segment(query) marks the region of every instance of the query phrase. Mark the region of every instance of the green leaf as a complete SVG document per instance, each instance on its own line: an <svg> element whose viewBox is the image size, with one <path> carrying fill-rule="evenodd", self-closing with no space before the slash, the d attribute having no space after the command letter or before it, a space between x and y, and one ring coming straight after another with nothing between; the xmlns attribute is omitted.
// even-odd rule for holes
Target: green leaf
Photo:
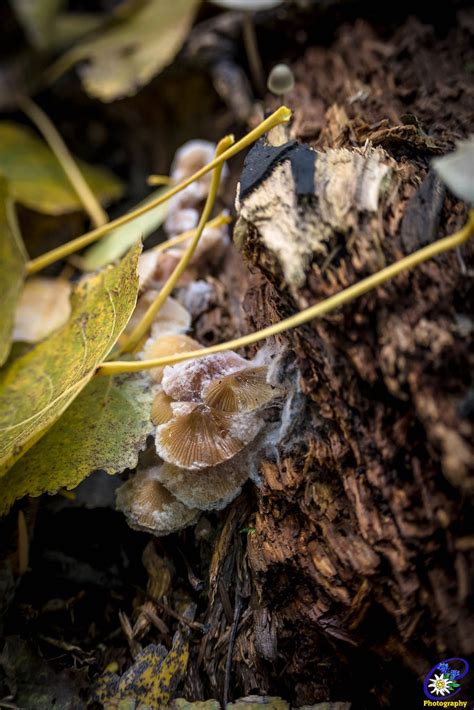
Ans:
<svg viewBox="0 0 474 710"><path fill-rule="evenodd" d="M65 0L10 0L12 7L30 42L36 49L43 50L48 48L52 42L53 36L54 22L57 14Z"/></svg>
<svg viewBox="0 0 474 710"><path fill-rule="evenodd" d="M54 423L91 379L98 365L110 351L128 321L136 303L138 287L137 265L141 247L137 244L117 265L81 282L71 296L71 316L67 323L23 356L14 361L0 372L0 476L4 474Z"/></svg>
<svg viewBox="0 0 474 710"><path fill-rule="evenodd" d="M80 262L81 268L86 271L92 271L111 263L122 256L137 240L141 235L142 241L154 231L163 223L167 216L169 203L166 202L138 217L131 222L121 226L112 231L106 236L98 241L87 250ZM169 190L169 188L165 187L152 193L147 199L140 203L138 207L147 204Z"/></svg>
<svg viewBox="0 0 474 710"><path fill-rule="evenodd" d="M97 37L78 44L58 60L51 73L52 78L56 78L79 61L88 60L88 64L80 68L80 74L84 87L89 94L105 102L133 95L173 60L186 38L201 0L174 0L167 2L160 0L149 0L145 4L141 4L134 14L117 22Z"/></svg>
<svg viewBox="0 0 474 710"><path fill-rule="evenodd" d="M12 201L9 197L7 182L4 178L0 176L0 281L2 285L2 293L0 303L0 366L4 364L10 351L13 328L14 324L16 307L23 285L27 256L21 238L16 219L15 209Z"/></svg>
<svg viewBox="0 0 474 710"><path fill-rule="evenodd" d="M28 128L8 121L2 121L0 125L0 171L8 178L10 194L15 200L34 210L51 215L56 215L84 209L82 204L59 163L49 147ZM120 197L123 191L122 183L106 169L90 166L78 159L77 163L91 189L101 202L107 203Z"/></svg>
<svg viewBox="0 0 474 710"><path fill-rule="evenodd" d="M75 12L67 11L58 15L55 20L53 37L52 38L52 47L54 50L61 51L82 39L87 35L100 29L106 23L107 15L100 13Z"/></svg>
<svg viewBox="0 0 474 710"><path fill-rule="evenodd" d="M5 514L16 500L26 495L37 496L45 492L55 493L61 488L73 489L92 472L99 469L114 474L136 466L138 462L138 453L146 443L146 438L153 428L150 417L153 395L148 379L138 374L133 376L97 377L92 380L45 435L30 449L0 481L0 515Z"/></svg>

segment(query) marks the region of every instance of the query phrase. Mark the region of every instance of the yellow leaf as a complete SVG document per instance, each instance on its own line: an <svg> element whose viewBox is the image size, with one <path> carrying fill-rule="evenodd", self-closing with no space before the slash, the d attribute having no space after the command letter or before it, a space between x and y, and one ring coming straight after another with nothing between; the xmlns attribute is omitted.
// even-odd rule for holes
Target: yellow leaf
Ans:
<svg viewBox="0 0 474 710"><path fill-rule="evenodd" d="M72 489L91 473L98 469L114 474L136 466L138 462L138 452L144 447L147 437L153 429L150 416L153 393L148 380L141 373L130 377L105 377L93 378L59 419L45 434L0 480L0 515L6 514L15 501L25 495L38 496L45 492L55 493L61 488Z"/></svg>
<svg viewBox="0 0 474 710"><path fill-rule="evenodd" d="M4 474L45 432L61 415L92 377L97 366L110 351L124 328L135 306L138 288L137 262L141 247L137 244L117 265L81 282L73 293L71 300L72 313L67 323L27 353L15 360L0 373L0 476Z"/></svg>
<svg viewBox="0 0 474 710"><path fill-rule="evenodd" d="M53 68L51 75L54 79L79 61L89 60L88 64L82 67L80 71L82 81L87 92L105 102L133 95L165 67L172 62L187 36L192 24L200 0L174 0L167 2L160 0L149 0L131 16L112 26L97 37L75 46L60 59Z"/></svg>
<svg viewBox="0 0 474 710"><path fill-rule="evenodd" d="M16 306L22 288L27 258L18 228L13 204L8 195L7 181L0 176L0 272L1 292L0 307L0 366L5 362L10 351Z"/></svg>
<svg viewBox="0 0 474 710"><path fill-rule="evenodd" d="M185 627L175 633L170 651L166 654L166 649L160 645L150 644L137 656L133 665L120 677L107 670L100 679L95 688L95 697L107 708L115 708L120 707L120 703L129 700L134 710L145 710L145 708L168 708L178 686L182 681L186 672L189 656L189 630ZM194 604L190 604L182 615L190 621L194 618L196 608Z"/></svg>
<svg viewBox="0 0 474 710"><path fill-rule="evenodd" d="M83 209L82 204L60 164L48 146L26 127L4 120L0 125L0 172L4 174L9 181L9 190L12 197L18 202L36 211L53 215L57 215ZM77 159L77 164L90 188L100 201L105 204L120 197L123 191L122 183L109 170L88 165Z"/></svg>

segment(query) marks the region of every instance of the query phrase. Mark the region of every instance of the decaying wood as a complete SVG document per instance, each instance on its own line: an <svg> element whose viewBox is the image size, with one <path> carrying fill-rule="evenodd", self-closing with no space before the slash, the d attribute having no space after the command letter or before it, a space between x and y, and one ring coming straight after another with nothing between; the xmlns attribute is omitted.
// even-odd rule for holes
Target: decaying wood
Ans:
<svg viewBox="0 0 474 710"><path fill-rule="evenodd" d="M243 605L233 657L235 685L247 693L253 688L280 694L296 703L364 698L368 707L398 707L408 696L421 697L422 678L439 658L474 654L472 495L474 491L474 436L472 396L473 347L472 290L473 246L470 242L458 253L448 253L400 277L341 310L277 339L281 350L289 353L288 366L297 367L299 395L291 413L291 427L275 453L270 451L261 468L262 483L246 525L251 525L245 565L228 574L229 616L223 601L210 597L213 631L226 629L215 648L215 659L200 657L213 687L222 689L224 654L217 646L231 634L234 587L242 569L251 575L254 593ZM248 328L262 328L340 290L462 225L466 212L445 191L427 165L435 145L411 126L408 132L365 122L358 113L333 104L324 120L317 109L321 99L310 95L308 91L296 111L293 137L314 135L313 190L301 186L291 146L256 147L267 166L258 171L251 153L242 177L234 240L250 271L243 308ZM351 73L341 60L322 50L301 61L337 66L340 97L342 77ZM363 56L372 69L371 54L393 53L393 46L380 43ZM456 132L434 131L445 147L451 143ZM383 108L396 126L397 105ZM344 91L348 92L358 85L352 76ZM230 561L223 557L219 562L225 570ZM364 42L367 28L357 29Z"/></svg>

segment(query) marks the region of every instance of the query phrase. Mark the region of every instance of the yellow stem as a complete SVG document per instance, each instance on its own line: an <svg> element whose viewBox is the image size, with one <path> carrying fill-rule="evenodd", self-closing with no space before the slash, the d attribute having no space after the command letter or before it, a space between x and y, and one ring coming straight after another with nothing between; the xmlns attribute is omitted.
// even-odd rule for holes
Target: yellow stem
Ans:
<svg viewBox="0 0 474 710"><path fill-rule="evenodd" d="M144 361L126 362L117 361L104 363L99 367L98 374L104 375L138 371L174 364L189 359L201 357L223 351L240 348L278 334L286 330L300 326L315 318L320 317L349 302L384 283L403 272L413 268L427 260L463 244L474 232L474 210L472 210L465 226L459 231L419 250L319 303L308 308L297 314L278 323L248 335L224 343L194 351Z"/></svg>
<svg viewBox="0 0 474 710"><path fill-rule="evenodd" d="M278 124L288 122L291 116L291 110L283 106L223 153L191 176L154 200L116 219L34 259L27 263L27 273L32 274L37 272L56 261L84 248L112 230L131 221L139 216L163 203L188 186L253 143L265 133Z"/></svg>
<svg viewBox="0 0 474 710"><path fill-rule="evenodd" d="M195 236L198 228L189 230L177 236L163 242L162 242L151 249L151 251L162 252L167 250ZM230 215L222 214L216 217L205 224L205 229L213 229L230 223L232 219Z"/></svg>
<svg viewBox="0 0 474 710"><path fill-rule="evenodd" d="M219 163L214 169L208 195L194 235L180 260L155 299L150 305L143 317L129 336L122 347L122 352L129 352L133 350L147 332L156 316L173 290L192 258L213 208L218 191L223 163ZM215 156L217 157L223 154L234 142L233 136L225 136L217 146Z"/></svg>
<svg viewBox="0 0 474 710"><path fill-rule="evenodd" d="M174 182L172 178L166 175L160 175L155 175L153 176L154 180L153 184L158 186L159 185L171 186L175 183Z"/></svg>
<svg viewBox="0 0 474 710"><path fill-rule="evenodd" d="M19 106L41 133L57 159L90 218L92 223L96 227L100 227L108 223L108 216L94 194L86 181L75 160L58 131L45 112L29 98L23 96L18 99Z"/></svg>

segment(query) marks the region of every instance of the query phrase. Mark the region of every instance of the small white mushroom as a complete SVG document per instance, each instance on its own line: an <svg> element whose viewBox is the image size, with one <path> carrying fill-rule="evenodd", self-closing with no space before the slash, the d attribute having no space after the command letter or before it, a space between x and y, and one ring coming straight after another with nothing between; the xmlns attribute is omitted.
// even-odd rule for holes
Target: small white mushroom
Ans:
<svg viewBox="0 0 474 710"><path fill-rule="evenodd" d="M267 88L274 94L278 96L282 96L290 91L294 88L295 82L293 73L291 69L287 64L279 63L273 67L269 75L267 83Z"/></svg>
<svg viewBox="0 0 474 710"><path fill-rule="evenodd" d="M141 354L142 359L148 360L166 356L201 349L200 343L183 334L176 333L172 333L150 338L145 345L144 349ZM149 373L155 382L161 383L163 376L164 366L150 369Z"/></svg>

